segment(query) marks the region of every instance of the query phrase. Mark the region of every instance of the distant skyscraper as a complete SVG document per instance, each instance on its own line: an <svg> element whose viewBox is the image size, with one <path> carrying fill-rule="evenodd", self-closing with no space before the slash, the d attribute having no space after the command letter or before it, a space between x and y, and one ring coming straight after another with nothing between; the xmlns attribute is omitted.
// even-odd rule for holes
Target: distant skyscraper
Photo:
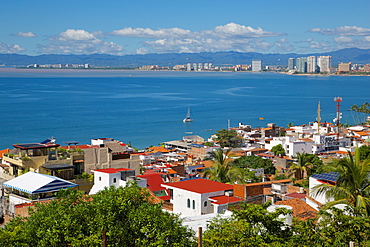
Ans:
<svg viewBox="0 0 370 247"><path fill-rule="evenodd" d="M332 57L330 56L319 56L318 59L318 65L320 72L325 72L329 73L330 71L330 69L332 65L331 62L332 64Z"/></svg>
<svg viewBox="0 0 370 247"><path fill-rule="evenodd" d="M187 71L191 71L192 68L191 63L187 63Z"/></svg>
<svg viewBox="0 0 370 247"><path fill-rule="evenodd" d="M201 70L203 69L203 64L202 63L198 63L198 69Z"/></svg>
<svg viewBox="0 0 370 247"><path fill-rule="evenodd" d="M307 72L307 57L300 57L302 58L297 58L297 66L296 64L298 72L305 73Z"/></svg>
<svg viewBox="0 0 370 247"><path fill-rule="evenodd" d="M289 58L288 61L288 70L294 70L295 66L295 59L293 58Z"/></svg>
<svg viewBox="0 0 370 247"><path fill-rule="evenodd" d="M261 71L262 69L262 60L252 60L252 71L257 72Z"/></svg>
<svg viewBox="0 0 370 247"><path fill-rule="evenodd" d="M316 73L317 71L317 61L316 56L311 56L307 57L307 72L310 73Z"/></svg>
<svg viewBox="0 0 370 247"><path fill-rule="evenodd" d="M193 63L193 70L195 71L199 70L197 68L197 63Z"/></svg>

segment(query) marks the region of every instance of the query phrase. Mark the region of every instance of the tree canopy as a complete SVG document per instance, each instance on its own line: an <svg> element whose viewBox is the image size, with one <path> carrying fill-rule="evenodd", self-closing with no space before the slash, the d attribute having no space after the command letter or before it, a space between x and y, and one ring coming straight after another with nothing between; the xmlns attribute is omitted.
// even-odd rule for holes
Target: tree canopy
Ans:
<svg viewBox="0 0 370 247"><path fill-rule="evenodd" d="M271 148L271 152L273 152L275 156L285 155L285 150L281 144L277 144L279 145L274 146Z"/></svg>
<svg viewBox="0 0 370 247"><path fill-rule="evenodd" d="M117 189L113 187L99 192L95 195L89 196L83 195L83 192L72 190L60 191L57 199L41 204L36 204L33 210L28 218L17 217L7 224L4 229L0 229L0 246L102 246L102 233L106 230L107 246L194 246L193 232L186 227L182 226L179 217L161 210L161 204L154 203L153 198L148 191L141 188L135 184L125 188L121 187Z"/></svg>
<svg viewBox="0 0 370 247"><path fill-rule="evenodd" d="M236 131L234 130L221 129L221 130L216 131L215 136L216 134L216 136L215 140L218 141L221 147L229 147L233 148L240 147L241 143L242 143L242 139L238 136Z"/></svg>
<svg viewBox="0 0 370 247"><path fill-rule="evenodd" d="M264 173L267 174L275 174L276 169L273 164L271 160L267 159L263 159L262 157L256 156L243 156L239 158L234 160L233 162L233 166L243 168L250 168L255 169L260 168L264 168Z"/></svg>

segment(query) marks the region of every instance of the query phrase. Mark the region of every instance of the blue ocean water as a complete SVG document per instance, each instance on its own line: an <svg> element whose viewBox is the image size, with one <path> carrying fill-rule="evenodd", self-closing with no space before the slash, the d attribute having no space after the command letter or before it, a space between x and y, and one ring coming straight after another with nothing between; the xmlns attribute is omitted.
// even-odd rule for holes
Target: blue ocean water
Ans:
<svg viewBox="0 0 370 247"><path fill-rule="evenodd" d="M295 76L275 73L191 72L148 71L36 70L2 70L0 72L0 149L9 148L16 143L39 142L54 135L60 145L65 141L78 141L82 143L90 143L91 138L111 137L139 148L155 145L163 141L180 140L188 131L206 138L221 128L227 128L229 119L231 126L236 126L240 122L257 127L272 123L285 127L289 122L296 124L306 124L316 120L318 102L321 102L321 120L331 122L335 116L336 104L332 99L337 96L344 98L341 104L343 115L342 122L352 124L354 119L348 109L354 104L358 105L369 101L370 77L351 76ZM189 106L194 120L189 124L181 121L186 115Z"/></svg>

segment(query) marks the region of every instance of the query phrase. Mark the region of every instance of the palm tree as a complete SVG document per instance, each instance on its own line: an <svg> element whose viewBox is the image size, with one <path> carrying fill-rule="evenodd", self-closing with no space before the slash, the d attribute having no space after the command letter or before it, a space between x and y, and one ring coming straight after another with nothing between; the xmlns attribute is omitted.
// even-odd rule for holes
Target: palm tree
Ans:
<svg viewBox="0 0 370 247"><path fill-rule="evenodd" d="M248 183L261 182L262 179L261 176L256 176L254 171L252 171L247 168L232 167L230 170L230 177L231 179L239 184L244 184Z"/></svg>
<svg viewBox="0 0 370 247"><path fill-rule="evenodd" d="M219 149L216 151L212 151L211 156L213 158L213 162L214 162L213 166L211 169L207 170L203 173L203 177L208 177L212 180L220 182L225 183L231 182L231 165L230 152L231 150L229 149L224 153L223 149Z"/></svg>
<svg viewBox="0 0 370 247"><path fill-rule="evenodd" d="M305 178L309 171L312 167L312 165L309 161L309 154L308 154L304 152L302 153L296 153L297 162L293 164L290 168L295 172L295 177L299 180Z"/></svg>
<svg viewBox="0 0 370 247"><path fill-rule="evenodd" d="M370 184L369 180L370 164L370 160L368 159L362 162L360 160L359 151L356 147L355 157L348 151L348 157L339 160L336 165L336 171L340 174L335 185L325 184L318 185L313 188L313 195L324 195L329 200L333 200L326 204L324 208L328 208L338 204L346 204L352 208L354 214L370 216Z"/></svg>

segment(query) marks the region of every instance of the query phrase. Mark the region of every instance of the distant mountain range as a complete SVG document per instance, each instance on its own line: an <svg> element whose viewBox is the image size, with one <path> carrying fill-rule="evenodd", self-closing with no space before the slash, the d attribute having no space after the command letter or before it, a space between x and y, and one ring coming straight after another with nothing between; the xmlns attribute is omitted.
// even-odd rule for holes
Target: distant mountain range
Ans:
<svg viewBox="0 0 370 247"><path fill-rule="evenodd" d="M209 52L197 53L176 53L156 54L134 55L129 55L119 56L104 54L76 55L56 55L58 54L32 56L15 54L0 54L0 65L21 67L33 64L89 64L95 66L126 67L136 67L146 65L173 66L178 64L195 63L211 63L217 66L243 64L251 64L252 59L261 59L264 65L278 65L287 66L288 58L294 58L312 56L323 56L328 55L332 56L332 63L334 67L341 62L351 62L355 64L370 64L370 49L365 50L356 48L349 48L336 51L323 53L307 54L298 54L294 53L284 54L280 54L276 53L272 54L231 52L217 52L213 53Z"/></svg>

